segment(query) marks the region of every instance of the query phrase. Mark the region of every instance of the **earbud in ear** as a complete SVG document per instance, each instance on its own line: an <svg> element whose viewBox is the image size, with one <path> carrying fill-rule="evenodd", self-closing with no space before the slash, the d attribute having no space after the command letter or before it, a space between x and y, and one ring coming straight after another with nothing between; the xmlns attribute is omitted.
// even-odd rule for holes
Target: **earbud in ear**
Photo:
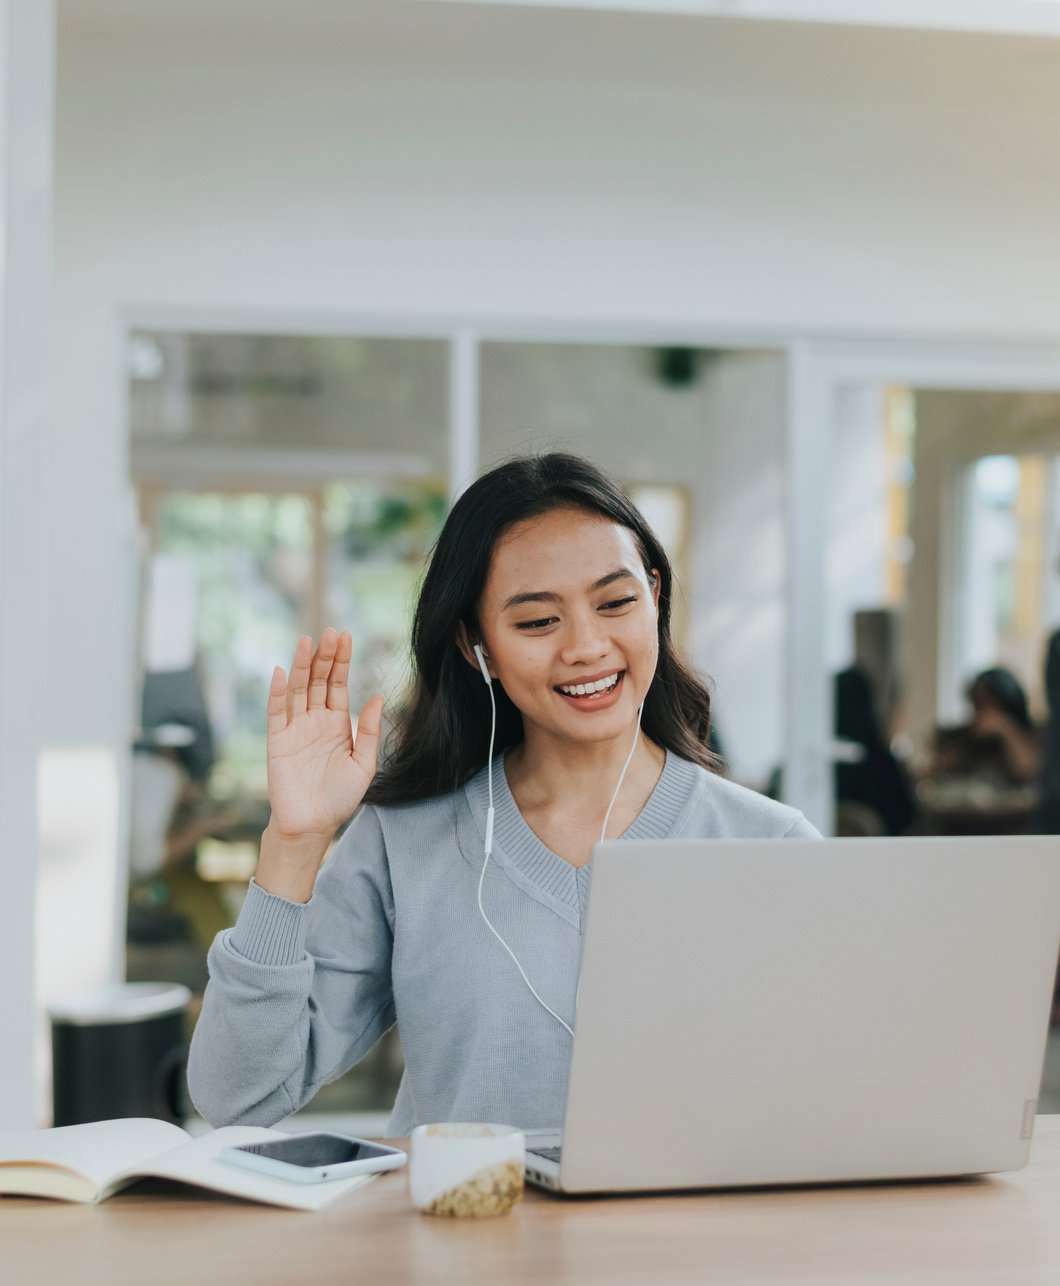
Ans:
<svg viewBox="0 0 1060 1286"><path fill-rule="evenodd" d="M483 649L480 644L475 644L473 650L479 665L482 674L487 686L492 686L492 679L487 666Z"/></svg>

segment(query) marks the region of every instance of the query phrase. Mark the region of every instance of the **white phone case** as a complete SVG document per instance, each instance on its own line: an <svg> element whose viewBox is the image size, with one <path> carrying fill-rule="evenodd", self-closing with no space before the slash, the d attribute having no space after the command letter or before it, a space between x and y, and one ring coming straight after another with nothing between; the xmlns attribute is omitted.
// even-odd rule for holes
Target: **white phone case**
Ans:
<svg viewBox="0 0 1060 1286"><path fill-rule="evenodd" d="M400 1168L407 1163L407 1154L397 1149L391 1149L384 1155L315 1167L297 1165L271 1157L267 1157L235 1147L223 1149L220 1155L221 1159L235 1165L294 1182L312 1183L343 1179L358 1175L368 1174ZM363 1143L374 1148L388 1146L368 1140L336 1135L350 1142Z"/></svg>

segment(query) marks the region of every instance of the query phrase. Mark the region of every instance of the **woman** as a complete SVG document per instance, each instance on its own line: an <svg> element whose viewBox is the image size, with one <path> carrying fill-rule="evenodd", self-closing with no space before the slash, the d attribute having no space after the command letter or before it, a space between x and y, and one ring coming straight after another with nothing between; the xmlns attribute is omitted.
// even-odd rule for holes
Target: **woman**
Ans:
<svg viewBox="0 0 1060 1286"><path fill-rule="evenodd" d="M382 699L373 696L362 709L354 743L346 700L351 636L328 629L315 650L300 638L289 677L275 670L268 705L269 820L257 872L235 927L219 935L209 955L211 978L190 1053L189 1084L195 1105L211 1123L273 1124L359 1060L396 1020L407 1064L389 1129L396 1136L427 1120L493 1120L546 1129L562 1122L591 850L605 830L608 838L815 836L801 814L711 774L709 694L675 655L669 628L672 575L665 553L640 514L614 483L581 458L555 454L512 461L479 478L456 503L437 542L412 626L417 676L411 705L397 723L395 751L375 781ZM321 870L332 833L364 801L363 807ZM490 771L494 699L496 734Z"/></svg>
<svg viewBox="0 0 1060 1286"><path fill-rule="evenodd" d="M937 731L932 770L937 775L978 777L1001 787L1026 785L1036 780L1040 772L1042 736L1030 717L1026 695L1018 678L1009 669L994 667L978 673L966 688L966 695L973 710L970 723Z"/></svg>

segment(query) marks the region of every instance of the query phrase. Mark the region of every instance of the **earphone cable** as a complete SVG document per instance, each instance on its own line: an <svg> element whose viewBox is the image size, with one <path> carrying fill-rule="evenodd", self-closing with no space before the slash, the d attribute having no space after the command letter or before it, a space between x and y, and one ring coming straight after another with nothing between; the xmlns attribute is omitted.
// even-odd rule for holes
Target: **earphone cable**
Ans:
<svg viewBox="0 0 1060 1286"><path fill-rule="evenodd" d="M484 922L511 958L532 995L545 1010L562 1025L573 1038L573 1028L543 1000L530 981L517 957L486 914L483 902L483 887L486 870L491 855L494 820L493 760L496 726L496 705L492 682L489 687L492 714L488 766L488 781L489 803L487 815L485 846L485 857L481 870L478 885L478 907Z"/></svg>
<svg viewBox="0 0 1060 1286"><path fill-rule="evenodd" d="M612 811L617 799L621 786L638 744L643 710L643 701L638 710L636 729L633 742L622 769L616 787L606 811L599 842L605 841L607 825Z"/></svg>
<svg viewBox="0 0 1060 1286"><path fill-rule="evenodd" d="M488 917L483 904L483 889L486 870L491 856L495 815L493 777L493 762L496 728L496 703L492 682L478 647L475 648L489 692L491 704L491 729L487 765L488 804L484 847L485 855L478 882L477 898L479 911L483 921L510 957L527 987L539 1004L573 1037L573 1029L540 995L534 987L514 952ZM607 825L623 781L638 744L643 710L643 701L638 711L634 740L606 811L599 841L605 840ZM577 1010L580 988L580 977L575 998L575 1013Z"/></svg>

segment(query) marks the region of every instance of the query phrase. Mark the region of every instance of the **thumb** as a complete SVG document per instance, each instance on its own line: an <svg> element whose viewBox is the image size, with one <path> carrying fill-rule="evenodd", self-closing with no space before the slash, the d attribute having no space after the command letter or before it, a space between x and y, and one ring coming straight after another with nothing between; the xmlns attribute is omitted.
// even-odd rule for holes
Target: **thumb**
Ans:
<svg viewBox="0 0 1060 1286"><path fill-rule="evenodd" d="M379 746L381 726L381 715L385 699L380 695L375 695L366 702L359 715L355 737L353 756L363 766L374 772Z"/></svg>

